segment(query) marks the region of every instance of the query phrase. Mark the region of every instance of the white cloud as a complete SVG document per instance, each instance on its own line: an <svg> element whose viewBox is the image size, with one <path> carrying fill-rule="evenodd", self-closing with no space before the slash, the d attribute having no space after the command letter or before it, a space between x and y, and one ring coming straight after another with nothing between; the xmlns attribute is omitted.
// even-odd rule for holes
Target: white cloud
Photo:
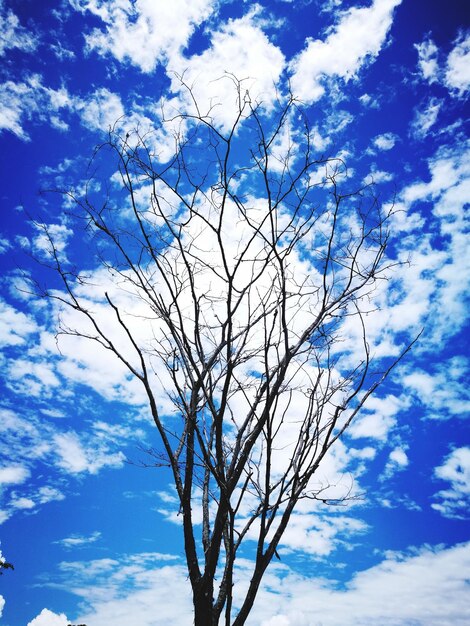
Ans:
<svg viewBox="0 0 470 626"><path fill-rule="evenodd" d="M64 352L61 356L57 349L54 334L32 324L27 316L1 301L0 308L4 315L0 319L0 337L10 349L2 357L2 369L7 372L6 385L13 392L41 402L48 401L53 395L57 408L63 408L69 415L76 385L87 384L94 389L98 383L98 393L102 393L104 398L125 402L143 404L143 394L140 384L135 381L128 381L127 374L116 360L110 359L106 350L90 350L86 341L71 337L63 342ZM129 441L145 441L145 434L142 428L136 428L125 421L115 426L95 419L89 429L81 433L62 429L68 428L65 422L45 419L43 409L47 412L48 405L39 404L35 415L24 415L3 409L0 421L1 442L0 452L4 459L10 459L10 466L18 467L22 459L31 464L43 459L72 476L87 472L95 474L105 467L122 467L124 457L121 451ZM18 493L15 497L17 507L27 502L18 498L30 499L36 505L64 498L63 494L54 485L48 484L36 489L34 493ZM0 475L5 483L19 482L23 475L5 469ZM81 402L87 402L79 396L73 412L84 410ZM43 319L50 321L50 311L39 310L38 314ZM128 417L132 420L133 411L129 408Z"/></svg>
<svg viewBox="0 0 470 626"><path fill-rule="evenodd" d="M390 453L389 457L390 461L397 465L401 467L406 467L409 461L405 451L401 448L396 448Z"/></svg>
<svg viewBox="0 0 470 626"><path fill-rule="evenodd" d="M122 452L111 453L104 447L96 447L84 446L78 435L72 431L68 433L57 433L54 437L55 450L58 456L57 464L68 473L77 474L84 472L95 474L104 467L121 467L125 458Z"/></svg>
<svg viewBox="0 0 470 626"><path fill-rule="evenodd" d="M35 503L34 502L31 498L21 497L13 497L11 504L12 507L18 509L31 509L35 507Z"/></svg>
<svg viewBox="0 0 470 626"><path fill-rule="evenodd" d="M464 97L470 88L470 33L466 32L462 32L454 42L454 45L448 55L445 65L440 65L439 60L440 52L435 43L429 38L424 41L420 44L415 45L419 55L418 65L424 79L431 84L437 82L446 87L449 91L451 96L458 97Z"/></svg>
<svg viewBox="0 0 470 626"><path fill-rule="evenodd" d="M144 553L133 555L123 555L119 560L107 559L88 561L86 567L80 562L62 563L61 567L66 586L69 591L85 598L89 610L75 621L90 624L112 624L118 626L131 623L146 626L155 623L155 614L160 622L186 626L191 621L192 607L186 569L181 565L167 565L166 563L179 560L173 555L154 553ZM178 598L178 602L169 602L168 598ZM129 594L123 593L123 589L131 590Z"/></svg>
<svg viewBox="0 0 470 626"><path fill-rule="evenodd" d="M468 253L468 217L466 206L470 192L470 143L458 140L454 146L442 146L429 161L429 181L420 180L408 186L400 193L398 207L410 216L410 208L416 206L419 210L423 203L432 203L432 211L427 220L427 229L417 237L413 234L406 239L402 237L403 261L408 254L412 264L402 272L403 281L402 286L403 299L393 307L390 325L396 329L403 321L414 317L417 325L425 326L426 341L422 349L440 346L445 339L459 332L468 317L468 310L465 303L470 289L470 257ZM442 244L437 248L432 241L434 236L440 237ZM410 222L407 218L402 224L410 232Z"/></svg>
<svg viewBox="0 0 470 626"><path fill-rule="evenodd" d="M456 356L448 360L444 360L435 367L431 367L426 371L418 367L409 368L405 367L401 378L402 384L413 394L414 400L428 409L424 417L432 419L448 419L454 417L463 417L470 412L470 394L467 384L468 362L465 357Z"/></svg>
<svg viewBox="0 0 470 626"><path fill-rule="evenodd" d="M22 82L8 81L0 85L0 130L8 130L24 141L29 141L30 137L26 127L26 122L41 123L49 123L58 130L63 131L69 128L66 117L70 114L78 114L84 126L93 131L107 131L121 118L125 115L125 110L119 96L104 87L98 89L83 98L71 95L65 87L53 89L44 85L42 76L35 74L28 77Z"/></svg>
<svg viewBox="0 0 470 626"><path fill-rule="evenodd" d="M56 90L44 86L42 82L43 77L34 73L21 82L8 81L0 85L0 130L8 130L24 141L29 141L30 137L24 126L27 121L47 122L59 130L66 130L69 126L59 115L65 110L73 109L74 105L73 99L69 95L66 89L62 87Z"/></svg>
<svg viewBox="0 0 470 626"><path fill-rule="evenodd" d="M39 615L29 622L27 626L66 626L70 623L65 614L57 614L53 612L46 608L44 608Z"/></svg>
<svg viewBox="0 0 470 626"><path fill-rule="evenodd" d="M8 130L24 140L29 140L29 136L22 126L23 117L29 118L32 112L38 109L30 87L24 83L15 84L13 81L8 81L0 85L0 130Z"/></svg>
<svg viewBox="0 0 470 626"><path fill-rule="evenodd" d="M410 624L422 624L428 626L444 626L465 625L470 619L470 609L468 602L467 573L470 567L470 543L447 548L425 548L402 553L391 553L381 563L358 573L343 587L337 587L335 583L298 574L282 563L273 562L267 570L250 618L253 624L308 626L319 624L323 626L377 626L406 626ZM144 626L153 626L157 613L162 623L168 620L175 626L186 626L193 619L186 569L178 565L161 566L148 557L139 554L116 561L92 562L63 564L64 588L86 599L90 609L79 617L84 623L109 624L124 626L134 623ZM249 580L251 563L244 559L238 559L235 576L247 584ZM178 603L168 603L168 597L178 597ZM122 593L122 581L126 582L127 596ZM235 605L241 600L236 594Z"/></svg>
<svg viewBox="0 0 470 626"><path fill-rule="evenodd" d="M419 504L407 495L400 495L395 491L390 490L385 493L380 495L378 499L378 504L383 507L391 509L396 508L400 508L404 510L413 511L417 511L421 512L423 509Z"/></svg>
<svg viewBox="0 0 470 626"><path fill-rule="evenodd" d="M313 102L321 98L325 91L325 79L329 77L339 77L346 81L356 78L360 69L376 57L385 43L388 32L392 24L394 8L400 4L401 0L375 0L370 7L352 8L342 14L338 24L332 27L325 41L317 40L309 40L305 49L291 62L290 67L292 72L291 85L294 94L306 102Z"/></svg>
<svg viewBox="0 0 470 626"><path fill-rule="evenodd" d="M87 99L82 101L78 107L81 117L82 122L88 129L95 130L107 131L115 125L117 121L125 115L125 112L120 97L116 94L111 92L105 88L100 88L88 96Z"/></svg>
<svg viewBox="0 0 470 626"><path fill-rule="evenodd" d="M5 601L4 597L0 594L0 617L2 616L4 605L5 607ZM0 549L0 564L5 564L6 560L1 551ZM2 519L2 513L0 510L0 524L3 523L4 519Z"/></svg>
<svg viewBox="0 0 470 626"><path fill-rule="evenodd" d="M14 465L0 468L0 485L4 485L19 484L23 483L30 475L30 471L26 467L19 465Z"/></svg>
<svg viewBox="0 0 470 626"><path fill-rule="evenodd" d="M408 401L403 398L399 398L391 395L382 398L378 396L370 397L356 420L352 424L348 430L348 435L355 439L360 438L370 438L385 442L389 433L396 422L396 417L399 412L408 406Z"/></svg>
<svg viewBox="0 0 470 626"><path fill-rule="evenodd" d="M37 499L40 504L44 504L51 501L60 501L64 499L65 495L60 491L54 487L46 485L40 487L37 491Z"/></svg>
<svg viewBox="0 0 470 626"><path fill-rule="evenodd" d="M425 624L429 626L450 626L454 624L465 624L470 616L470 610L466 601L467 588L465 573L470 563L470 547L468 543L445 550L424 549L413 555L397 553L389 556L380 564L356 574L344 590L337 590L327 584L288 572L279 572L279 578L269 573L260 600L252 614L254 624L272 616L283 616L289 626L310 626L315 623L324 626L375 626L379 624L386 626L405 626L411 624Z"/></svg>
<svg viewBox="0 0 470 626"><path fill-rule="evenodd" d="M375 147L383 151L387 151L392 149L395 145L398 139L398 137L395 133L388 132L377 136L372 140Z"/></svg>
<svg viewBox="0 0 470 626"><path fill-rule="evenodd" d="M463 34L456 40L455 45L449 54L447 61L444 80L444 83L451 93L461 98L470 89L470 33Z"/></svg>
<svg viewBox="0 0 470 626"><path fill-rule="evenodd" d="M289 619L286 615L278 615L263 621L261 625L262 626L290 626L291 623Z"/></svg>
<svg viewBox="0 0 470 626"><path fill-rule="evenodd" d="M57 372L71 385L83 384L94 390L106 400L116 400L136 406L146 404L146 399L144 389L140 382L132 376L115 356L97 344L94 350L90 350L90 340L78 337L64 335L60 337L60 349L64 357L57 361ZM70 324L69 328L84 328L76 316L71 315L65 318ZM107 321L108 327L112 327L113 321L102 309L99 313L100 322Z"/></svg>
<svg viewBox="0 0 470 626"><path fill-rule="evenodd" d="M7 252L12 246L11 242L6 238L4 237L0 237L0 254L3 254Z"/></svg>
<svg viewBox="0 0 470 626"><path fill-rule="evenodd" d="M173 0L169 3L165 0L137 0L132 3L112 0L105 3L94 0L68 0L76 10L89 11L102 20L105 26L104 31L96 28L85 37L88 50L94 50L103 55L112 54L119 62L128 61L137 66L144 72L152 72L157 64L170 60L186 46L196 27L210 16L216 4L215 0Z"/></svg>
<svg viewBox="0 0 470 626"><path fill-rule="evenodd" d="M15 509L22 510L28 510L34 508L40 504L44 504L53 501L59 501L65 498L64 494L55 488L47 485L44 485L31 492L31 488L29 495L20 495L15 491L12 492L9 504L10 509L9 513L13 512Z"/></svg>
<svg viewBox="0 0 470 626"><path fill-rule="evenodd" d="M93 423L88 430L80 435L72 431L64 432L60 430L63 422L51 422L32 413L24 416L5 409L0 409L0 456L5 459L4 466L0 471L0 486L4 489L10 489L17 485L22 485L21 489L16 489L10 493L10 498L2 516L2 522L19 510L32 508L65 498L64 479L64 472L70 477L78 476L85 472L96 474L104 468L119 468L123 465L124 455L118 450L124 447L131 435L138 438L141 443L144 439L141 429L122 428L116 429L111 428L106 431L99 427L99 423ZM44 462L61 470L58 476L50 475L46 484L30 485L27 480L39 462ZM61 489L56 488L59 482ZM30 468L26 468L26 462Z"/></svg>
<svg viewBox="0 0 470 626"><path fill-rule="evenodd" d="M397 472L404 470L409 464L409 460L405 450L403 447L395 447L390 453L383 474L379 478L379 480L383 481L388 479L392 476Z"/></svg>
<svg viewBox="0 0 470 626"><path fill-rule="evenodd" d="M464 492L470 493L470 447L463 447L455 450L447 457L443 465L436 468L435 473L438 478L452 482L459 489Z"/></svg>
<svg viewBox="0 0 470 626"><path fill-rule="evenodd" d="M54 250L61 262L66 261L66 250L69 240L74 232L64 224L46 224L34 223L33 226L35 233L32 240L32 252L40 259L51 259L53 250L51 243L51 239L54 243Z"/></svg>
<svg viewBox="0 0 470 626"><path fill-rule="evenodd" d="M1 366L7 374L6 386L15 393L44 400L53 396L57 400L64 400L72 393L76 385L85 384L99 393L105 399L122 401L134 405L142 405L146 402L143 387L135 378L131 377L125 367L106 350L98 345L91 351L89 340L73 336L64 336L60 338L60 354L57 345L54 327L50 332L43 327L38 326L33 315L27 315L0 299L0 346L18 347L16 352L9 352ZM100 284L106 290L113 294L116 289L109 280L103 282L106 272L96 272L92 281L94 285L88 293L88 303L99 311L100 322L106 327L112 326L114 319L109 320L109 310L97 302ZM36 312L36 318L42 316L54 325L60 315L64 324L70 328L80 327L81 318L68 309L62 311L56 310L50 301L40 300L41 305ZM68 232L57 227L59 254L65 254ZM124 297L120 303L132 310L132 297ZM39 300L32 300L29 304L34 308ZM42 246L41 242L35 241L34 247ZM134 307L135 315L140 311ZM115 430L112 436L120 434Z"/></svg>
<svg viewBox="0 0 470 626"><path fill-rule="evenodd" d="M36 47L38 43L37 37L31 32L21 25L18 18L11 10L6 8L4 0L0 0L0 21L2 32L0 39L0 57L5 55L6 51L12 49L18 49L27 52L32 52Z"/></svg>
<svg viewBox="0 0 470 626"><path fill-rule="evenodd" d="M359 97L359 100L361 104L365 107L373 109L377 109L381 107L377 98L372 98L371 94L365 93L363 95Z"/></svg>
<svg viewBox="0 0 470 626"><path fill-rule="evenodd" d="M430 83L437 82L439 78L438 49L434 42L429 38L418 44L414 44L418 52L418 66L424 79Z"/></svg>
<svg viewBox="0 0 470 626"><path fill-rule="evenodd" d="M35 361L31 359L19 359L10 359L7 365L8 375L7 387L16 393L44 399L49 398L56 392L61 383L54 371L54 364L45 360Z"/></svg>
<svg viewBox="0 0 470 626"><path fill-rule="evenodd" d="M438 117L443 105L443 101L436 98L431 98L427 103L423 111L418 108L415 111L414 118L410 130L413 136L418 139L422 139L426 137L430 129L434 126L437 121Z"/></svg>
<svg viewBox="0 0 470 626"><path fill-rule="evenodd" d="M445 458L444 463L436 468L434 474L439 479L450 483L450 488L437 492L434 497L439 501L431 506L445 517L453 519L466 519L469 517L470 505L470 447L461 447L454 450Z"/></svg>
<svg viewBox="0 0 470 626"><path fill-rule="evenodd" d="M29 419L30 416L23 417L16 412L1 408L0 411L0 431L1 435L0 444L0 450L3 457L7 459L11 459L11 463L17 464L19 459L33 461L44 458L50 450L50 444L45 440L46 434L50 435L49 429L45 424L42 430L42 436L39 425L34 417Z"/></svg>
<svg viewBox="0 0 470 626"><path fill-rule="evenodd" d="M55 44L51 44L50 47L51 50L59 61L64 61L76 58L75 52L64 47L60 41Z"/></svg>
<svg viewBox="0 0 470 626"><path fill-rule="evenodd" d="M101 536L100 532L97 531L88 536L78 535L72 535L63 539L53 542L61 545L66 548L75 548L88 545L95 542L99 540Z"/></svg>
<svg viewBox="0 0 470 626"><path fill-rule="evenodd" d="M14 512L15 509L20 510L28 510L34 508L40 504L44 504L53 501L59 501L65 498L64 494L57 489L48 485L44 485L37 489L35 489L27 495L19 495L17 491L13 491L10 498L8 515Z"/></svg>
<svg viewBox="0 0 470 626"><path fill-rule="evenodd" d="M39 330L36 321L13 307L3 300L0 299L0 346L7 346L24 345L30 336Z"/></svg>
<svg viewBox="0 0 470 626"><path fill-rule="evenodd" d="M340 543L347 542L350 546L356 536L367 531L367 525L360 520L352 517L331 514L321 515L317 513L303 514L298 510L292 516L281 540L279 551L281 555L296 551L303 554L323 556L328 556L337 548Z"/></svg>
<svg viewBox="0 0 470 626"><path fill-rule="evenodd" d="M374 164L371 169L367 176L363 179L363 184L366 185L371 183L378 184L384 183L393 180L394 176L391 172L388 172L384 170L378 170Z"/></svg>
<svg viewBox="0 0 470 626"><path fill-rule="evenodd" d="M170 61L168 69L183 77L186 84L192 87L193 93L203 115L212 109L210 114L216 123L228 128L233 124L238 111L238 102L241 94L242 103L246 92L249 91L252 103L261 102L265 108L270 109L278 96L276 87L285 65L285 60L281 50L272 43L264 33L258 23L256 7L242 18L230 20L212 33L210 47L200 54L187 58L179 55ZM194 105L186 90L182 89L178 77L172 74L172 88L175 93L179 93L179 99L171 104L184 110L194 110ZM233 75L242 82L240 95L237 87L227 74Z"/></svg>

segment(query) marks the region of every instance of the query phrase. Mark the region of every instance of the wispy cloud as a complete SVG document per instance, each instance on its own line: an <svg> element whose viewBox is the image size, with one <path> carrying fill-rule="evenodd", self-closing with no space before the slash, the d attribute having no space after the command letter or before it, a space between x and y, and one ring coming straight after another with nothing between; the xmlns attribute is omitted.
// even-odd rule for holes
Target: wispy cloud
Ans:
<svg viewBox="0 0 470 626"><path fill-rule="evenodd" d="M421 43L414 45L418 52L418 66L423 79L430 84L439 83L446 87L452 97L460 98L465 97L470 88L470 33L466 32L461 32L454 42L445 62L442 58L444 55L434 42L430 36Z"/></svg>
<svg viewBox="0 0 470 626"><path fill-rule="evenodd" d="M470 32L462 35L456 40L455 45L449 54L447 60L444 83L451 93L461 97L465 95L470 88Z"/></svg>
<svg viewBox="0 0 470 626"><path fill-rule="evenodd" d="M438 80L439 67L438 62L438 53L439 51L435 43L429 37L422 42L414 45L418 53L418 66L423 78L430 83L437 82Z"/></svg>
<svg viewBox="0 0 470 626"><path fill-rule="evenodd" d="M34 318L29 317L23 312L18 310L4 300L0 298L0 346L5 346L24 345L29 337L38 331L38 326Z"/></svg>
<svg viewBox="0 0 470 626"><path fill-rule="evenodd" d="M433 508L438 511L445 517L452 519L468 519L470 515L470 447L460 447L452 451L444 460L443 464L436 468L434 473L436 478L450 483L450 487L436 493L434 498L438 501L432 504Z"/></svg>
<svg viewBox="0 0 470 626"><path fill-rule="evenodd" d="M424 108L419 107L415 110L415 114L410 129L412 136L418 139L424 139L435 125L438 119L438 117L443 105L443 100L433 97L428 100Z"/></svg>
<svg viewBox="0 0 470 626"><path fill-rule="evenodd" d="M396 447L390 452L383 474L379 478L379 480L384 481L388 480L396 473L403 470L407 467L409 463L409 459L406 453L406 449L402 447Z"/></svg>
<svg viewBox="0 0 470 626"><path fill-rule="evenodd" d="M35 50L38 44L38 38L36 35L21 24L19 19L13 11L5 6L5 0L0 0L0 20L2 31L2 35L0 39L0 57L4 56L7 50L16 49L26 52L31 52Z"/></svg>
<svg viewBox="0 0 470 626"><path fill-rule="evenodd" d="M464 418L470 415L470 393L467 383L467 379L469 368L468 359L464 356L456 356L424 370L418 367L403 367L401 381L412 395L414 401L427 408L424 417L428 419L434 419L445 420L454 417L460 417Z"/></svg>
<svg viewBox="0 0 470 626"><path fill-rule="evenodd" d="M105 449L101 449L85 447L76 433L72 432L54 434L54 441L55 447L58 457L57 462L58 466L70 474L80 474L86 472L94 475L104 467L120 467L123 465L125 458L124 454L120 451L112 453Z"/></svg>
<svg viewBox="0 0 470 626"><path fill-rule="evenodd" d="M21 81L6 81L0 85L0 130L8 130L24 141L30 141L30 136L25 127L26 122L47 122L57 129L62 131L67 129L68 125L62 113L73 107L73 101L64 87L54 89L44 85L42 76L38 74L33 74L26 77Z"/></svg>
<svg viewBox="0 0 470 626"><path fill-rule="evenodd" d="M268 626L307 626L318 622L326 626L353 626L358 623L366 625L387 624L425 623L430 626L437 626L448 623L463 623L470 618L465 575L470 565L470 544L461 544L451 548L429 547L402 552L389 553L382 562L355 575L343 589L335 588L335 581L327 582L296 573L283 563L273 564L267 574L251 616L253 622ZM137 554L131 557L125 556L117 560L66 563L62 564L61 587L86 599L91 609L77 617L87 623L113 624L117 626L127 626L130 619L142 626L151 626L157 610L162 621L169 620L176 626L186 626L191 619L191 604L184 581L184 568L179 565L158 565L158 558ZM236 575L249 580L249 562L239 558ZM125 579L128 593L122 594L121 585ZM168 602L168 597L180 599L177 604ZM235 596L235 605L240 600Z"/></svg>
<svg viewBox="0 0 470 626"><path fill-rule="evenodd" d="M54 542L66 548L75 548L80 547L87 546L98 541L101 537L101 532L97 531L87 536L76 534Z"/></svg>
<svg viewBox="0 0 470 626"><path fill-rule="evenodd" d="M111 55L121 62L127 61L137 66L144 72L152 72L158 63L168 62L185 47L197 26L211 15L217 5L215 1L197 0L191 2L187 0L175 0L170 4L161 1L151 2L147 0L138 0L127 5L117 0L113 0L100 5L90 0L83 2L76 0L69 0L72 7L81 12L89 11L103 22L104 29L96 28L85 35L87 49L106 56Z"/></svg>
<svg viewBox="0 0 470 626"><path fill-rule="evenodd" d="M388 32L392 24L394 10L402 0L375 0L370 7L352 8L339 15L338 23L328 32L325 40L309 40L305 49L289 64L292 75L291 81L294 94L305 102L310 103L319 100L325 92L327 78L340 78L346 82L357 77L361 68L373 61L385 44Z"/></svg>

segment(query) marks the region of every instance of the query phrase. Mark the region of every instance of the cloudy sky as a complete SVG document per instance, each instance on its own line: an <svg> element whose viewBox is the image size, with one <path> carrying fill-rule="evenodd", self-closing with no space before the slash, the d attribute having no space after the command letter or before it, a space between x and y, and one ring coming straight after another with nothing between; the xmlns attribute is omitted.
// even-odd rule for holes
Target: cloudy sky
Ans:
<svg viewBox="0 0 470 626"><path fill-rule="evenodd" d="M466 128L470 82L470 26L463 0L415 0L263 0L259 2L224 0L0 0L0 141L2 218L0 222L0 362L2 373L0 403L0 550L15 567L0 578L0 610L4 626L65 626L70 621L92 625L186 626L191 623L191 605L177 510L166 469L143 468L144 449L157 445L141 388L112 358L72 336L56 342L57 312L52 303L33 296L25 286L25 275L58 288L55 278L31 258L42 258L47 243L34 220L46 222L64 258L68 255L100 281L100 272L82 239L77 240L63 198L39 190L83 185L90 155L116 121L145 130L156 126L164 104L182 111L188 102L177 76L184 76L202 106L216 103L217 128L226 129L233 118L233 99L221 78L227 71L240 78L267 113L289 86L311 122L317 154L345 159L352 186L375 181L383 205L396 201L393 247L408 262L390 282L390 291L377 295L380 311L372 324L378 356L394 355L394 343L425 329L417 346L365 408L324 468L324 481L352 481L361 497L342 508L303 506L280 545L280 558L268 571L250 622L251 626L423 625L468 624L470 449L466 419L470 409L467 311L469 256L465 209L470 193L470 161ZM236 563L239 578L249 577L249 551ZM161 161L170 153L169 135L158 136Z"/></svg>

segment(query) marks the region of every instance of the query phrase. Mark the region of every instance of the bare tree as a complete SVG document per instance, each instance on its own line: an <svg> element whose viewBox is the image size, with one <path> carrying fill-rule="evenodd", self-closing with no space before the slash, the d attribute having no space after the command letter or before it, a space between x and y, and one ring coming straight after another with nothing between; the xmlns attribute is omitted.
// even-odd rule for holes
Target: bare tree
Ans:
<svg viewBox="0 0 470 626"><path fill-rule="evenodd" d="M160 443L151 450L154 464L171 467L182 523L187 568L192 589L196 626L246 624L266 569L276 553L295 507L304 498L330 504L337 496L316 477L317 469L369 398L410 346L391 362L372 359L366 323L374 308L374 292L386 279L393 263L386 254L392 208L384 212L371 187L342 191L351 183L343 161L317 155L311 129L293 96L268 114L235 82L238 92L237 116L228 130L218 123L214 109L202 113L194 99L192 110L165 119L155 133L121 132L118 124L97 152L93 163L111 151L115 158L111 189L100 202L94 175L85 194L68 193L75 207L69 219L83 219L101 263L109 275L109 288L92 299L84 295L94 279L68 265L46 226L54 268L62 278L63 290L49 290L44 294L81 314L87 325L64 325L60 331L89 338L111 352L143 386ZM243 597L237 595L236 559L245 544L254 545L251 578ZM171 136L175 147L171 157L159 153L159 141ZM108 318L101 313L106 304ZM117 201L116 188L123 194Z"/></svg>
<svg viewBox="0 0 470 626"><path fill-rule="evenodd" d="M14 568L13 564L7 561L1 556L0 557L0 575L3 575L4 570L5 570L9 569L14 570Z"/></svg>

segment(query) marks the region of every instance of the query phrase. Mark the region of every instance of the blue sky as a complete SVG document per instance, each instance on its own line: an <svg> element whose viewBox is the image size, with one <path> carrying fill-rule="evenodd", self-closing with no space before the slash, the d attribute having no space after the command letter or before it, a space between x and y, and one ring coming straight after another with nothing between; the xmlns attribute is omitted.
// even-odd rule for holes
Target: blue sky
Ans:
<svg viewBox="0 0 470 626"><path fill-rule="evenodd" d="M58 289L57 279L32 260L44 254L45 241L32 219L48 224L62 252L99 282L102 278L85 241L72 227L64 198L38 190L83 185L90 155L119 117L130 127L150 128L159 121L161 99L177 108L188 106L176 76L192 81L199 103L218 102L217 125L225 129L233 113L229 91L219 79L226 71L245 79L250 92L267 110L289 85L310 119L319 156L341 156L347 162L351 185L375 180L383 204L397 203L391 252L409 260L373 298L380 310L370 323L371 340L379 357L394 356L396 344L424 329L421 340L372 399L326 461L321 479L340 484L352 480L361 498L342 508L303 505L280 545L280 557L268 571L250 622L253 626L422 625L468 624L470 449L468 439L468 228L466 217L470 187L470 164L466 123L470 85L470 15L460 0L443 2L419 0L234 2L219 0L61 0L0 0L0 144L2 219L0 223L0 362L3 373L0 406L0 550L16 568L0 577L0 609L4 626L65 626L69 623L157 626L168 622L180 626L191 623L191 605L177 508L167 469L141 467L149 460L141 448L159 447L141 389L112 358L73 336L56 341L57 307L25 292L25 274ZM249 578L249 550L238 561L238 577ZM161 153L169 149L168 136L158 136ZM101 166L112 175L112 162Z"/></svg>

